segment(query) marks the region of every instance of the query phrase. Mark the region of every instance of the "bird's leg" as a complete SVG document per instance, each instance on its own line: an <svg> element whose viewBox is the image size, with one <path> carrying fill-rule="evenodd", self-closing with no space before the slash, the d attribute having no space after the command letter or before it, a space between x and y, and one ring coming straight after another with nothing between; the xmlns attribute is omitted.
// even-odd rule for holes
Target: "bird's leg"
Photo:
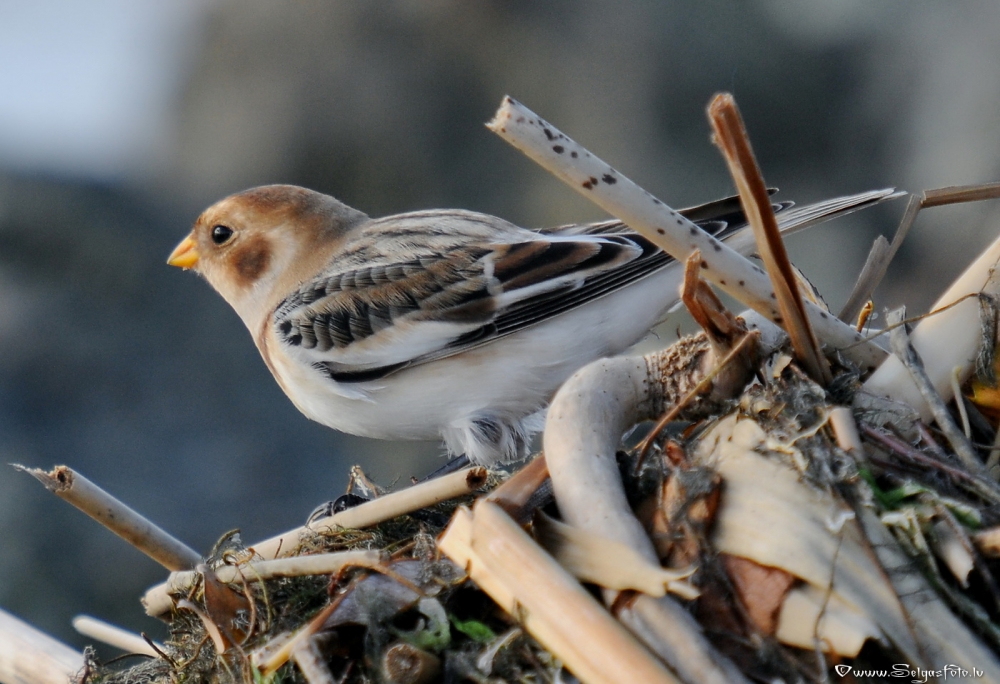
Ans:
<svg viewBox="0 0 1000 684"><path fill-rule="evenodd" d="M371 481L358 464L351 467L349 483L346 493L331 501L327 501L314 508L307 518L306 526L316 520L333 515L371 500L380 494L379 487Z"/></svg>
<svg viewBox="0 0 1000 684"><path fill-rule="evenodd" d="M461 454L449 460L443 465L417 481L422 482L440 477L455 472L471 465L471 463L467 455Z"/></svg>

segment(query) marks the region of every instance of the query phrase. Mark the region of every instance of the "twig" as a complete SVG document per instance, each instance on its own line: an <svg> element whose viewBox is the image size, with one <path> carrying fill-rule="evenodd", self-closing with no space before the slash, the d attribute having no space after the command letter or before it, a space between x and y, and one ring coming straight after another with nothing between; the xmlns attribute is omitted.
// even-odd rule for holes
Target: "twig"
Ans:
<svg viewBox="0 0 1000 684"><path fill-rule="evenodd" d="M882 235L876 241L848 300L838 317L845 321L855 317L863 303L868 300L885 275L887 269L922 209L950 204L981 201L1000 197L1000 182L980 185L949 187L924 191L911 195L902 218L890 246Z"/></svg>
<svg viewBox="0 0 1000 684"><path fill-rule="evenodd" d="M715 134L715 141L722 152L739 192L745 215L755 234L758 250L770 277L781 314L781 320L776 320L788 333L797 358L812 378L825 387L832 379L832 374L810 325L795 273L784 246L765 184L751 147L741 115L731 94L721 93L713 98L707 111Z"/></svg>
<svg viewBox="0 0 1000 684"><path fill-rule="evenodd" d="M345 529L362 529L419 509L474 492L486 483L487 471L482 467L472 467L391 493L328 517L320 518L303 527L297 528L254 545L252 549L264 559L293 555L303 538L313 533L330 534Z"/></svg>
<svg viewBox="0 0 1000 684"><path fill-rule="evenodd" d="M0 680L6 684L65 684L78 674L85 665L83 655L0 608Z"/></svg>
<svg viewBox="0 0 1000 684"><path fill-rule="evenodd" d="M984 471L984 467L969 441L953 421L944 401L935 389L924 368L923 362L911 344L905 326L897 325L890 332L890 343L894 353L906 368L921 394L935 420L954 450L956 454L969 470L979 475ZM887 314L887 323L894 325L903 319L905 312L902 308Z"/></svg>
<svg viewBox="0 0 1000 684"><path fill-rule="evenodd" d="M948 456L935 439L930 429L921 421L917 421L916 425L917 431L921 439L933 456L945 463L948 458Z"/></svg>
<svg viewBox="0 0 1000 684"><path fill-rule="evenodd" d="M374 550L355 550L332 553L326 553L252 562L240 565L223 565L215 570L216 579L224 583L237 582L241 577L263 580L279 577L334 574L349 566L354 567L358 566L369 567L382 563L385 559L381 552ZM173 608L173 596L185 595L200 580L201 573L194 571L179 571L171 574L167 581L150 588L141 600L149 616L159 616Z"/></svg>
<svg viewBox="0 0 1000 684"><path fill-rule="evenodd" d="M49 490L86 514L169 570L180 570L192 568L202 560L198 553L78 473L66 466L58 466L49 472L14 464L15 469L31 474Z"/></svg>
<svg viewBox="0 0 1000 684"><path fill-rule="evenodd" d="M110 623L85 615L79 615L72 620L72 624L75 630L81 634L95 640L112 646L127 653L134 653L147 655L153 657L158 657L163 650L162 645L156 643L154 647L141 636L123 629Z"/></svg>
<svg viewBox="0 0 1000 684"><path fill-rule="evenodd" d="M506 97L488 127L559 178L682 262L695 248L702 251L704 277L732 296L772 320L780 318L772 288L764 272L723 243L712 237L521 104ZM874 368L885 358L885 353L848 326L814 305L806 304L809 317L821 339L839 350L854 344L845 353L863 368Z"/></svg>
<svg viewBox="0 0 1000 684"><path fill-rule="evenodd" d="M859 274L854 287L847 300L838 314L838 318L848 323L856 320L884 275L894 253L888 241L884 236L879 235L873 243L867 258Z"/></svg>

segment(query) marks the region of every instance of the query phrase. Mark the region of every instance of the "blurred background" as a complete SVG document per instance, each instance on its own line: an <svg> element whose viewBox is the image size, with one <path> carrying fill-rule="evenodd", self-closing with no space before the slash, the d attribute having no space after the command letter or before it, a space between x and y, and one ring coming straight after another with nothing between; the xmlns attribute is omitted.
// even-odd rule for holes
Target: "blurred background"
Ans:
<svg viewBox="0 0 1000 684"><path fill-rule="evenodd" d="M263 183L296 183L329 193L375 216L420 208L459 207L493 213L528 227L600 219L603 214L483 128L505 93L514 96L671 205L684 207L734 192L723 162L710 140L703 108L719 89L735 93L768 183L799 203L891 184L909 190L998 180L1000 171L1000 3L945 3L917 0L603 2L410 0L375 2L140 0L0 0L0 521L0 606L78 647L86 642L68 624L81 611L163 638L161 625L143 615L137 598L165 572L6 464L71 465L202 552L233 527L250 543L300 524L315 504L343 493L350 464L358 463L384 485L424 474L442 461L440 445L380 443L341 435L302 418L273 382L236 314L202 281L163 262L202 208L229 193ZM878 309L903 303L919 311L999 232L1000 202L929 210L920 219L877 295ZM892 233L903 209L901 201L794 237L792 256L837 309L843 303L875 235ZM678 324L668 323L659 341L669 343Z"/></svg>

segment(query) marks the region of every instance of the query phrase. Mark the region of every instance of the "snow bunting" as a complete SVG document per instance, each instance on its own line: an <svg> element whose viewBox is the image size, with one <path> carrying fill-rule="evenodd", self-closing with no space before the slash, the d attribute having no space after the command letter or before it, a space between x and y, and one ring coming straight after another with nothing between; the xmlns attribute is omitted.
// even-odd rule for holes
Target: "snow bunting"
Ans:
<svg viewBox="0 0 1000 684"><path fill-rule="evenodd" d="M541 413L560 384L588 361L622 352L637 342L676 305L682 272L676 261L617 221L530 231L493 216L460 210L420 211L374 219L326 195L295 186L277 185L254 188L231 196L208 208L167 260L169 264L198 272L224 297L246 324L267 366L292 402L309 418L350 434L387 439L443 439L449 450L481 465L525 457L532 433L541 428ZM794 209L789 202L775 205L783 229L799 228L882 201L891 191L875 191ZM736 197L681 211L718 239L728 238L746 226Z"/></svg>

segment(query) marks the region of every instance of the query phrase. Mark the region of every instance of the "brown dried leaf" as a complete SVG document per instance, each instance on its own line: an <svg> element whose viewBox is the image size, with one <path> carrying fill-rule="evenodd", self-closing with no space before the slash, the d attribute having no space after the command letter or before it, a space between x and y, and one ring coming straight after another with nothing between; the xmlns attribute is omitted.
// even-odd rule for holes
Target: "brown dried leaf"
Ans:
<svg viewBox="0 0 1000 684"><path fill-rule="evenodd" d="M748 615L758 629L769 635L774 635L777 629L779 612L786 595L796 580L794 576L783 570L758 564L751 560L727 554L719 554L734 587Z"/></svg>

